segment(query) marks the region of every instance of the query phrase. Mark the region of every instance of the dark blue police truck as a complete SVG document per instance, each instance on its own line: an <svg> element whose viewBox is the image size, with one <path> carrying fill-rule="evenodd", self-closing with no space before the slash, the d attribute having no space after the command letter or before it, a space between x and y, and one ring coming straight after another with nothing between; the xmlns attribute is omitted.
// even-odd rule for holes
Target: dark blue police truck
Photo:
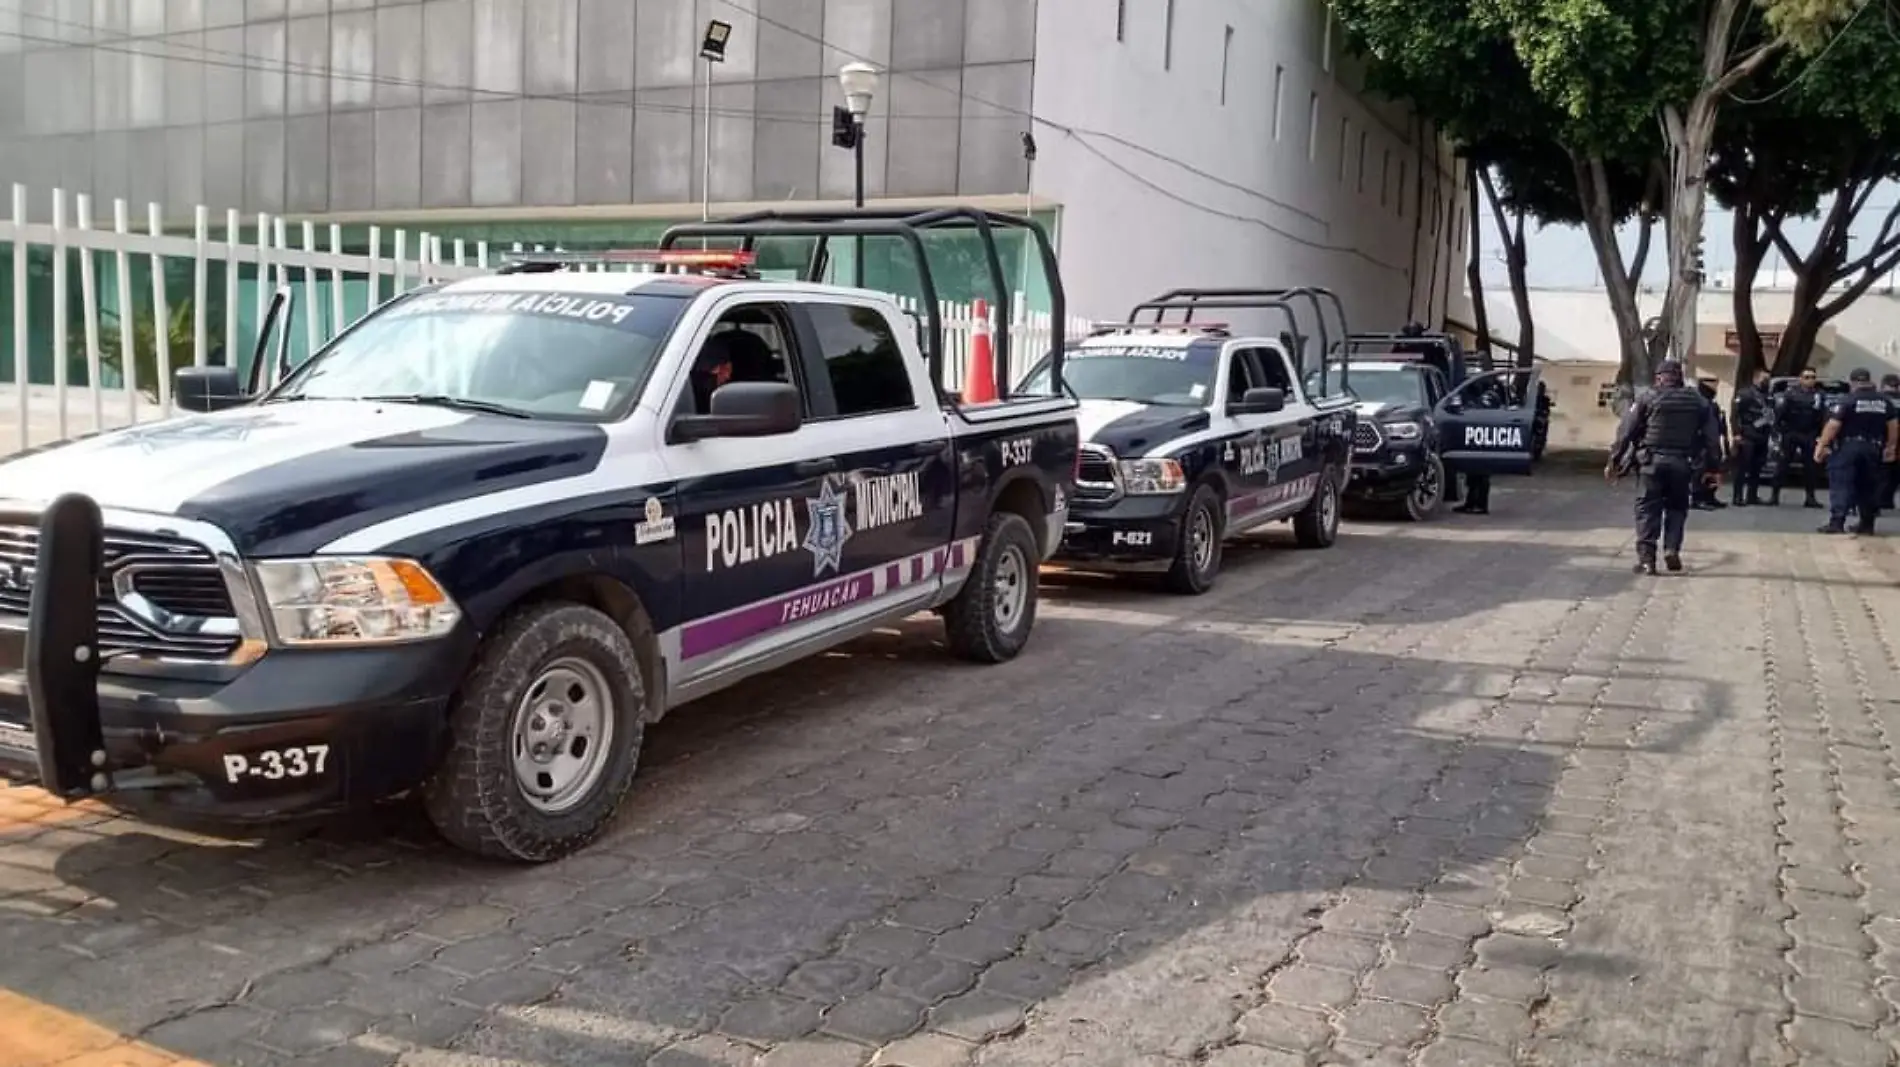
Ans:
<svg viewBox="0 0 1900 1067"><path fill-rule="evenodd" d="M294 369L285 360L289 291L274 300L248 383L227 367L180 369L175 396L195 414L73 441L0 463L0 766L63 797L159 801L228 820L269 819L419 792L433 821L455 845L508 860L545 861L575 851L600 833L632 785L645 726L680 704L925 609L939 611L955 654L994 663L1022 651L1037 614L1037 567L1060 543L1078 451L1076 404L1061 392L1063 293L1047 237L1033 220L966 209L753 215L670 230L657 253L532 256L489 276L411 291L375 309ZM941 391L943 326L924 238L950 228L977 234L998 294L1006 291L993 231L1026 230L1049 277L1057 341L1049 391L964 406ZM829 240L895 239L918 263L924 321L913 324L885 294L821 284ZM751 266L761 238L809 242L809 266L796 281L762 280ZM569 269L598 263L660 265L642 272ZM1009 363L1007 324L996 335L999 370ZM715 251L679 251L685 238L719 243Z"/></svg>

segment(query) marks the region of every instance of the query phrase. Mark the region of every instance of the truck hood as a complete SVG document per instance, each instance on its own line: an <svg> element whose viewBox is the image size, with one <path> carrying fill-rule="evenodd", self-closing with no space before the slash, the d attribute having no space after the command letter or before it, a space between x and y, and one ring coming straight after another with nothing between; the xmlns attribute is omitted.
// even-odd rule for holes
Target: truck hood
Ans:
<svg viewBox="0 0 1900 1067"><path fill-rule="evenodd" d="M1354 410L1360 421L1387 421L1419 417L1424 413L1422 408L1414 404L1404 404L1386 401L1362 401L1354 404Z"/></svg>
<svg viewBox="0 0 1900 1067"><path fill-rule="evenodd" d="M102 505L215 523L248 555L287 555L311 552L342 535L384 520L454 500L591 471L605 454L606 434L598 425L518 419L409 404L335 400L313 400L251 406L130 427L21 453L0 462L0 498L41 505L66 492L86 493Z"/></svg>
<svg viewBox="0 0 1900 1067"><path fill-rule="evenodd" d="M1152 405L1129 401L1084 399L1080 403L1077 418L1082 441L1109 447L1119 456L1139 456L1172 439L1208 427L1211 418L1206 410L1175 405Z"/></svg>

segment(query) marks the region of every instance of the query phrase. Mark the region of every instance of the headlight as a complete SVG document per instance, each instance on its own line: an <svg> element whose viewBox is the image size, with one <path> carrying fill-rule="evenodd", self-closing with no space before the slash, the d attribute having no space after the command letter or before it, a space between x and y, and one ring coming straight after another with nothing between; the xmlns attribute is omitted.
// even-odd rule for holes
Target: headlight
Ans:
<svg viewBox="0 0 1900 1067"><path fill-rule="evenodd" d="M1182 491L1187 483L1179 462L1171 459L1131 459L1120 461L1119 467L1125 494L1136 495L1167 494Z"/></svg>
<svg viewBox="0 0 1900 1067"><path fill-rule="evenodd" d="M1422 435L1422 428L1419 422L1411 421L1399 421L1382 424L1380 428L1389 440L1403 442L1418 441Z"/></svg>
<svg viewBox="0 0 1900 1067"><path fill-rule="evenodd" d="M252 564L278 643L289 646L404 642L448 634L460 617L459 608L423 566L411 560L375 557L337 557L259 561Z"/></svg>

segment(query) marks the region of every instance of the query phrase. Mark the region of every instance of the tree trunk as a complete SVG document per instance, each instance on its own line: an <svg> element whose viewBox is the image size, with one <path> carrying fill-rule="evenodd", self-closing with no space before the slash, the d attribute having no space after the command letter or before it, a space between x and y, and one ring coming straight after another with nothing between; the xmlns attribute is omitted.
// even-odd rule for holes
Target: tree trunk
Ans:
<svg viewBox="0 0 1900 1067"><path fill-rule="evenodd" d="M1817 307L1833 272L1811 262L1804 268L1796 268L1796 280L1791 299L1788 321L1784 324L1774 362L1774 374L1778 376L1797 376L1811 361L1820 328L1824 320Z"/></svg>
<svg viewBox="0 0 1900 1067"><path fill-rule="evenodd" d="M1768 225L1749 204L1738 204L1733 211L1732 239L1735 261L1735 272L1732 296L1734 320L1738 346L1738 357L1733 385L1739 388L1749 383L1757 370L1766 366L1762 341L1753 306L1754 287L1761 265L1772 242L1763 227Z"/></svg>
<svg viewBox="0 0 1900 1067"><path fill-rule="evenodd" d="M1469 233L1467 239L1467 279L1473 307L1474 326L1477 334L1476 343L1479 350L1489 351L1492 343L1486 304L1482 268L1481 239L1482 235L1479 166L1475 161L1469 161L1467 168L1467 216Z"/></svg>
<svg viewBox="0 0 1900 1067"><path fill-rule="evenodd" d="M1479 172L1485 196L1504 248L1507 272L1518 323L1518 349L1515 361L1522 366L1528 366L1535 339L1527 280L1527 253L1524 230L1525 219L1521 211L1508 213L1501 202L1492 176L1488 168Z"/></svg>
<svg viewBox="0 0 1900 1067"><path fill-rule="evenodd" d="M1743 14L1744 0L1710 0L1704 6L1706 20L1702 29L1701 81L1686 110L1673 105L1662 107L1659 117L1669 146L1668 223L1667 227L1669 274L1663 322L1667 348L1691 372L1695 352L1699 297L1703 282L1700 260L1706 209L1706 179L1718 111L1729 90L1760 68L1787 43L1780 37L1751 49L1731 64L1729 55L1737 17Z"/></svg>
<svg viewBox="0 0 1900 1067"><path fill-rule="evenodd" d="M1535 330L1527 274L1527 249L1525 239L1525 213L1518 209L1514 214L1513 231L1509 236L1507 251L1507 266L1514 304L1519 324L1518 349L1516 355L1516 365L1527 370L1533 365L1535 353Z"/></svg>
<svg viewBox="0 0 1900 1067"><path fill-rule="evenodd" d="M1407 322L1418 321L1420 317L1415 311L1418 292L1416 272L1419 264L1419 254L1426 211L1423 197L1424 185L1424 155L1423 147L1426 123L1420 115L1414 122L1416 156L1415 163L1419 168L1416 177L1415 209L1412 234L1408 291ZM1431 318L1431 304L1436 289L1436 258L1434 254L1425 301L1425 318ZM1406 191L1401 188L1398 193L1402 207Z"/></svg>
<svg viewBox="0 0 1900 1067"><path fill-rule="evenodd" d="M1573 157L1573 167L1584 218L1584 225L1596 255L1617 330L1620 350L1618 385L1634 385L1646 382L1653 376L1635 284L1617 240L1617 222L1611 202L1607 176L1602 157ZM1649 229L1645 229L1639 248L1638 276L1647 257Z"/></svg>

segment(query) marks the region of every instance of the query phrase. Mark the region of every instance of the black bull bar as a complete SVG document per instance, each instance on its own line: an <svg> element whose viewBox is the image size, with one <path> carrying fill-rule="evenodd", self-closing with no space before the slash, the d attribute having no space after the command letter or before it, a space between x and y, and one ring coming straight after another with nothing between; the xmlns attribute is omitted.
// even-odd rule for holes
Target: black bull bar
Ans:
<svg viewBox="0 0 1900 1067"><path fill-rule="evenodd" d="M103 565L103 520L98 504L85 494L66 494L53 501L41 517L24 649L24 666L31 727L37 753L40 784L51 793L69 800L109 791L112 787L99 704L98 683L101 660L98 642L98 597Z"/></svg>

